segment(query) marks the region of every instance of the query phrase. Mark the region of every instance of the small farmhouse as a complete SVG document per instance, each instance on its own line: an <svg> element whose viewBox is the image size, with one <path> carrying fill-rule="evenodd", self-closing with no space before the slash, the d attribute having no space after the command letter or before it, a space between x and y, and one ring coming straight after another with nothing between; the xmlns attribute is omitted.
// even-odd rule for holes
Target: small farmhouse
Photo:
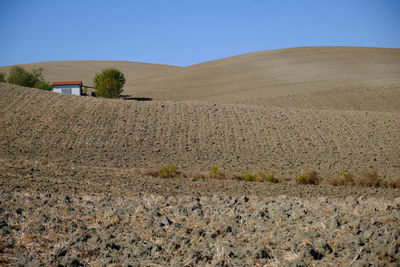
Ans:
<svg viewBox="0 0 400 267"><path fill-rule="evenodd" d="M82 95L82 81L57 81L52 83L53 91L54 92L67 94L78 95Z"/></svg>

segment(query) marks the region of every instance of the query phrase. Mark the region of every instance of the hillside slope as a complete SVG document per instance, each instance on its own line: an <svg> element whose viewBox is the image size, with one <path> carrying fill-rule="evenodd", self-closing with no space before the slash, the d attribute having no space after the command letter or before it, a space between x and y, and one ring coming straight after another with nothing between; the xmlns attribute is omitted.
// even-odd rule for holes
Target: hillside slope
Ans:
<svg viewBox="0 0 400 267"><path fill-rule="evenodd" d="M149 75L156 75L173 70L179 69L179 67L167 65L123 61L54 61L50 62L44 62L18 65L28 70L43 68L43 74L45 79L51 81L59 81L82 80L84 85L93 86L93 81L95 74L100 72L105 68L116 68L123 72L126 79L126 88L132 87L131 82L132 80L140 77L145 77ZM6 66L4 67L0 67L0 72L4 72L8 75L9 69L14 66Z"/></svg>
<svg viewBox="0 0 400 267"><path fill-rule="evenodd" d="M189 171L208 171L210 166L215 165L230 171L239 171L245 169L255 170L260 169L291 177L307 169L314 169L327 178L341 171L366 171L372 168L389 177L400 177L400 145L399 141L400 123L400 113L351 111L303 110L295 109L269 108L232 104L215 104L184 102L130 102L119 100L110 100L63 95L2 83L0 87L0 158L15 159L25 159L101 167L142 168L146 169L158 167L162 164L175 164Z"/></svg>
<svg viewBox="0 0 400 267"><path fill-rule="evenodd" d="M241 103L283 107L345 110L400 110L399 102L400 96L400 49L348 47L305 47L257 52L203 63L191 66L151 77L135 79L126 90L137 96L145 96L161 100L196 100L220 103Z"/></svg>
<svg viewBox="0 0 400 267"><path fill-rule="evenodd" d="M85 84L91 86L94 74L107 67L119 68L125 75L127 80L123 94L139 97L144 97L164 101L198 101L214 103L235 103L265 106L311 109L340 110L400 111L400 49L349 47L304 47L256 52L202 63L182 68L174 66L118 61L72 61L46 62L20 65L28 69L43 67L45 78L51 81L60 80L83 80ZM11 66L0 67L0 71L7 72Z"/></svg>

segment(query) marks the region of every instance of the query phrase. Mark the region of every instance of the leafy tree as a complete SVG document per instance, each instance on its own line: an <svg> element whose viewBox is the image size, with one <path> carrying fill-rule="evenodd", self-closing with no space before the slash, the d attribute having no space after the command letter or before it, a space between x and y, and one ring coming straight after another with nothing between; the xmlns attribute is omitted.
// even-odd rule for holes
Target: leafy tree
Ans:
<svg viewBox="0 0 400 267"><path fill-rule="evenodd" d="M33 73L31 73L27 71L23 68L18 66L16 66L11 69L10 68L8 79L7 77L7 82L14 84L15 84L28 87L34 87L35 84L39 81L43 79L42 73L42 69L36 69L31 72Z"/></svg>
<svg viewBox="0 0 400 267"><path fill-rule="evenodd" d="M1 72L0 73L0 82L5 82L6 81L5 77L5 73Z"/></svg>
<svg viewBox="0 0 400 267"><path fill-rule="evenodd" d="M116 69L112 68L107 68L109 69L104 69L101 73L97 73L94 79L94 84L96 96L107 98L115 98L119 97L123 90L123 87L125 83L125 78L122 72Z"/></svg>
<svg viewBox="0 0 400 267"><path fill-rule="evenodd" d="M34 84L34 88L36 88L44 90L51 91L52 89L52 84L51 86L50 82L44 80L40 80Z"/></svg>

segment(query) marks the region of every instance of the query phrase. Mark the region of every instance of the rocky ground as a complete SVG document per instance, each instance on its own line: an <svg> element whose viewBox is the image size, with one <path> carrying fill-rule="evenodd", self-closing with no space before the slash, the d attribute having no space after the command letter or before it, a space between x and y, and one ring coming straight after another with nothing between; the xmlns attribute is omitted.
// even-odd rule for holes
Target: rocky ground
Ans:
<svg viewBox="0 0 400 267"><path fill-rule="evenodd" d="M2 160L0 166L0 261L0 265L36 266L47 265L78 266L82 265L105 266L279 266L400 266L400 191L396 189L320 186L302 186L290 184L275 184L229 180L185 178L169 178L165 179L143 176L132 170L110 169L92 169L74 166L41 165L35 162Z"/></svg>

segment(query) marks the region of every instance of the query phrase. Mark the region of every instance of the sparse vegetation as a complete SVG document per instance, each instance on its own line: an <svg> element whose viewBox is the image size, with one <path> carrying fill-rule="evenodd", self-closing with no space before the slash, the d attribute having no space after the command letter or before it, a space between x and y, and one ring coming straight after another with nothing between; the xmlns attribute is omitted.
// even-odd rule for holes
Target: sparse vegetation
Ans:
<svg viewBox="0 0 400 267"><path fill-rule="evenodd" d="M377 172L375 171L366 173L363 175L357 180L356 180L358 185L363 186L374 186L372 187L386 186L386 178L384 177L379 176Z"/></svg>
<svg viewBox="0 0 400 267"><path fill-rule="evenodd" d="M44 80L40 80L34 84L34 88L50 91L52 90L52 84L51 86L50 82Z"/></svg>
<svg viewBox="0 0 400 267"><path fill-rule="evenodd" d="M225 173L220 170L219 170L217 166L211 166L210 169L209 174L210 178L224 178L226 177Z"/></svg>
<svg viewBox="0 0 400 267"><path fill-rule="evenodd" d="M273 174L271 174L265 175L265 173L259 170L257 173L257 179L258 181L262 181L272 183L279 183L279 180L273 176L275 175Z"/></svg>
<svg viewBox="0 0 400 267"><path fill-rule="evenodd" d="M346 173L347 172L339 172L341 173L337 176L333 178L325 180L324 183L336 186L353 185L355 185L355 179L354 175Z"/></svg>
<svg viewBox="0 0 400 267"><path fill-rule="evenodd" d="M259 181L265 181L267 176L266 176L264 172L260 170L258 170L256 175L256 179Z"/></svg>
<svg viewBox="0 0 400 267"><path fill-rule="evenodd" d="M163 165L158 171L158 176L164 178L174 178L179 177L180 173L177 168L176 166L172 165Z"/></svg>
<svg viewBox="0 0 400 267"><path fill-rule="evenodd" d="M323 183L335 186L352 186L375 187L385 187L400 188L400 180L394 180L388 181L385 176L379 176L376 170L371 172L367 172L362 175L358 176L344 172L342 172L337 176L333 178L327 180Z"/></svg>
<svg viewBox="0 0 400 267"><path fill-rule="evenodd" d="M123 73L116 69L112 68L107 68L109 69L104 69L101 73L97 73L94 79L94 84L96 96L106 98L115 98L119 97L123 90L123 87L125 83L125 78Z"/></svg>
<svg viewBox="0 0 400 267"><path fill-rule="evenodd" d="M396 188L400 188L400 179L388 180L384 177L379 176L376 171L367 173L361 176L357 176L345 172L341 172L340 175L334 178L321 180L315 171L312 171L304 173L297 176L293 181L297 184L320 185L347 186L376 187ZM225 172L221 171L217 166L211 166L208 174L193 173L178 171L176 166L172 165L164 165L158 170L152 170L142 173L145 175L156 177L169 178L177 177L190 178L198 178L205 179L209 178L214 179L236 179L246 181L255 182L253 181L272 183L279 183L292 182L288 179L286 182L284 178L279 179L273 174L266 175L263 171L259 170L255 175L247 170L243 170L238 174L232 173L234 174L229 175Z"/></svg>
<svg viewBox="0 0 400 267"><path fill-rule="evenodd" d="M239 177L241 180L248 181L257 181L257 177L256 176L251 174L248 170L242 170L239 175Z"/></svg>
<svg viewBox="0 0 400 267"><path fill-rule="evenodd" d="M318 185L319 183L320 182L318 176L317 178L317 173L314 171L310 171L305 173L304 173L297 176L295 180L297 184L305 184Z"/></svg>
<svg viewBox="0 0 400 267"><path fill-rule="evenodd" d="M0 82L6 82L6 79L5 78L6 74L2 72L0 72Z"/></svg>
<svg viewBox="0 0 400 267"><path fill-rule="evenodd" d="M16 67L11 68L9 72L9 75L7 79L7 82L18 85L29 87L34 87L37 82L42 81L43 81L42 69L36 69L31 72L30 72L19 66L14 66Z"/></svg>

